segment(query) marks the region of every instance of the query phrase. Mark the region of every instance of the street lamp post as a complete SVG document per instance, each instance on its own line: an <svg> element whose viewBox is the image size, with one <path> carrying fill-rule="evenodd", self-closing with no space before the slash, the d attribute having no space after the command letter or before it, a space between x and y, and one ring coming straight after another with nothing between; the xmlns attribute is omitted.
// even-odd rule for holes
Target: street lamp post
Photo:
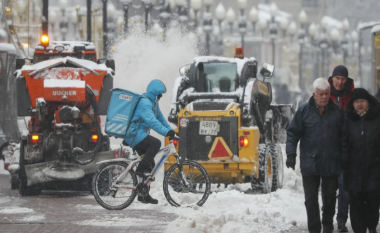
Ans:
<svg viewBox="0 0 380 233"><path fill-rule="evenodd" d="M131 0L123 0L121 1L123 4L123 11L124 23L123 28L124 26L123 31L123 37L125 38L128 34L129 26L128 17L129 5L131 2Z"/></svg>
<svg viewBox="0 0 380 233"><path fill-rule="evenodd" d="M194 12L194 31L196 31L198 25L197 14L200 9L202 6L202 1L200 0L191 0L190 2L190 6L191 8Z"/></svg>
<svg viewBox="0 0 380 233"><path fill-rule="evenodd" d="M252 24L253 31L254 33L256 29L255 29L257 21L258 21L258 13L257 9L253 6L250 11L249 13L249 17Z"/></svg>
<svg viewBox="0 0 380 233"><path fill-rule="evenodd" d="M245 9L247 4L247 0L238 0L237 3L238 3L238 7L240 11L241 14L239 18L238 29L239 27L239 32L241 35L241 46L244 52L244 37L246 32L247 24L245 19L244 12Z"/></svg>
<svg viewBox="0 0 380 233"><path fill-rule="evenodd" d="M103 57L106 58L107 58L108 54L108 37L107 33L108 34L107 15L107 0L102 0L103 4Z"/></svg>
<svg viewBox="0 0 380 233"><path fill-rule="evenodd" d="M166 41L166 36L167 26L170 16L170 6L169 4L165 4L165 1L162 2L163 5L160 11L161 11L159 15L160 20L162 25L163 33L163 41Z"/></svg>
<svg viewBox="0 0 380 233"><path fill-rule="evenodd" d="M221 22L225 19L226 15L226 12L224 7L222 3L219 3L215 10L215 15L218 21L218 23L220 30L221 34L223 34L222 27L221 23L223 23Z"/></svg>
<svg viewBox="0 0 380 233"><path fill-rule="evenodd" d="M87 0L87 16L86 14L87 18L87 41L90 42L92 41L91 34L92 36L91 28L92 30L91 20L92 4L92 0Z"/></svg>
<svg viewBox="0 0 380 233"><path fill-rule="evenodd" d="M312 56L312 60L316 62L316 64L313 68L313 77L316 78L318 77L318 71L317 67L319 66L319 60L318 55L315 51L316 37L318 33L317 25L313 23L309 25L308 32L309 37L310 35L311 40Z"/></svg>
<svg viewBox="0 0 380 233"><path fill-rule="evenodd" d="M235 13L232 8L230 8L227 10L226 17L228 22L230 26L230 33L232 36L233 32L233 24L235 20Z"/></svg>
<svg viewBox="0 0 380 233"><path fill-rule="evenodd" d="M206 46L205 53L206 55L210 55L210 34L212 31L212 15L210 12L210 6L212 5L213 1L214 0L205 0L203 1L206 8L206 12L204 12L203 17L203 30L205 31L206 35Z"/></svg>
<svg viewBox="0 0 380 233"><path fill-rule="evenodd" d="M350 40L348 33L349 27L349 23L347 19L346 18L343 22L343 36L341 41L341 45L343 58L343 65L346 65L346 60L348 52L348 48L349 38Z"/></svg>
<svg viewBox="0 0 380 233"><path fill-rule="evenodd" d="M299 43L300 47L299 54L299 86L302 91L304 87L303 78L303 50L305 42L305 39L306 33L304 28L307 21L307 17L306 13L302 10L298 16L298 19L300 23L299 38Z"/></svg>
<svg viewBox="0 0 380 233"><path fill-rule="evenodd" d="M184 31L183 27L184 25L187 21L188 20L186 14L185 16L186 10L184 9L186 4L186 0L175 0L175 3L177 7L178 11L178 20L180 25L181 31L182 34Z"/></svg>
<svg viewBox="0 0 380 233"><path fill-rule="evenodd" d="M51 37L54 38L55 34L54 36L55 30L55 24L57 21L57 16L55 11L51 9L48 14L49 23L50 23L51 27L51 31L52 33L50 34L54 35ZM44 32L43 33L44 35Z"/></svg>
<svg viewBox="0 0 380 233"><path fill-rule="evenodd" d="M277 35L277 27L275 19L276 15L278 11L277 5L274 3L273 2L270 6L269 12L271 16L271 22L269 26L269 29L272 46L272 64L275 65L275 50L276 52L275 42Z"/></svg>
<svg viewBox="0 0 380 233"><path fill-rule="evenodd" d="M147 33L149 29L149 15L155 0L144 0L142 1L144 6L145 12L145 33Z"/></svg>
<svg viewBox="0 0 380 233"><path fill-rule="evenodd" d="M77 12L74 10L73 10L70 12L69 19L72 26L72 33L73 33L72 37L76 40L78 39L77 36L78 36L77 31L77 27L78 19Z"/></svg>
<svg viewBox="0 0 380 233"><path fill-rule="evenodd" d="M64 41L66 40L66 36L68 29L68 21L66 15L65 17L65 13L67 6L67 0L60 0L59 2L59 6L62 12L62 15L60 23L60 30L63 42Z"/></svg>
<svg viewBox="0 0 380 233"><path fill-rule="evenodd" d="M219 30L219 34L217 35L216 35L218 39L218 46L220 49L221 50L220 55L222 55L224 50L223 45L223 35L222 22L225 18L226 16L226 12L224 7L222 3L219 3L215 10L215 15L218 21ZM215 32L214 34L216 34Z"/></svg>

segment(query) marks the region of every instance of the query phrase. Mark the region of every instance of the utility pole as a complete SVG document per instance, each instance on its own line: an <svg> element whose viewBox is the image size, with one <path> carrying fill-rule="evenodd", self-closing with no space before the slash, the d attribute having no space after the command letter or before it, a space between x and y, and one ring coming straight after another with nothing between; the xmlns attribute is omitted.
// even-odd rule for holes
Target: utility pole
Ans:
<svg viewBox="0 0 380 233"><path fill-rule="evenodd" d="M90 42L92 41L92 37L91 39L92 33L91 16L92 1L91 0L87 0L87 41Z"/></svg>
<svg viewBox="0 0 380 233"><path fill-rule="evenodd" d="M49 1L47 0L43 0L43 5L42 14L45 20L42 21L42 34L44 35L48 35L48 12L49 4L48 6Z"/></svg>

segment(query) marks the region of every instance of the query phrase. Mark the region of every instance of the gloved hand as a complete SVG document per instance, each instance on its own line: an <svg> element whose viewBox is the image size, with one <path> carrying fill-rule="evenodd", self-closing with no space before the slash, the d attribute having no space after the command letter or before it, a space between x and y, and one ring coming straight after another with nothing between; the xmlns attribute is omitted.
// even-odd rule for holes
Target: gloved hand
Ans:
<svg viewBox="0 0 380 233"><path fill-rule="evenodd" d="M342 170L346 170L347 169L349 165L348 161L343 161L342 159L341 164L341 168Z"/></svg>
<svg viewBox="0 0 380 233"><path fill-rule="evenodd" d="M293 168L291 169L295 170L296 158L296 154L291 154L287 156L286 164L287 168Z"/></svg>
<svg viewBox="0 0 380 233"><path fill-rule="evenodd" d="M169 138L169 139L173 139L174 138L176 134L174 130L169 130L166 136L170 137Z"/></svg>

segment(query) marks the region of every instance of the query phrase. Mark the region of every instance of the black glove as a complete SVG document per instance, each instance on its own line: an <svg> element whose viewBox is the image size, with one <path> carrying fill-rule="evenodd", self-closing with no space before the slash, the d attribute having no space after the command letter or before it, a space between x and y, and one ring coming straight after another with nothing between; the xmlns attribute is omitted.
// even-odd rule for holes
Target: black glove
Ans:
<svg viewBox="0 0 380 233"><path fill-rule="evenodd" d="M174 130L169 130L166 136L170 137L169 138L169 139L173 139L174 138L176 134Z"/></svg>
<svg viewBox="0 0 380 233"><path fill-rule="evenodd" d="M343 161L342 159L341 164L341 168L342 170L346 170L347 169L349 165L348 161Z"/></svg>
<svg viewBox="0 0 380 233"><path fill-rule="evenodd" d="M287 156L286 164L287 168L293 168L291 169L295 170L296 158L296 154L291 154Z"/></svg>

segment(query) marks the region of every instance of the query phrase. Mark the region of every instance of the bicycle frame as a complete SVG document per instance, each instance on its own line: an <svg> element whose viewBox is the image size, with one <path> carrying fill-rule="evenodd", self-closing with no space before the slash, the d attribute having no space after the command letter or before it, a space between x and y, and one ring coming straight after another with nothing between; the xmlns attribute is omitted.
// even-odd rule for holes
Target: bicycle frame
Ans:
<svg viewBox="0 0 380 233"><path fill-rule="evenodd" d="M156 155L162 154L162 156L159 161L152 170L152 171L149 176L149 178L144 181L144 184L149 185L156 175L159 168L163 165L165 160L173 153L179 165L181 159L176 151L175 147L172 140L171 139L169 145L159 150L157 154ZM115 187L127 189L136 189L136 186L130 187L118 184L133 167L138 164L141 160L142 159L132 160L123 159L122 161L128 161L129 163L128 167L120 174L116 180L112 182L112 187ZM182 167L179 167L182 179L182 180L186 186L187 185L187 181L183 172ZM110 160L107 162L112 161L116 161L114 160ZM107 161L102 161L103 163Z"/></svg>

